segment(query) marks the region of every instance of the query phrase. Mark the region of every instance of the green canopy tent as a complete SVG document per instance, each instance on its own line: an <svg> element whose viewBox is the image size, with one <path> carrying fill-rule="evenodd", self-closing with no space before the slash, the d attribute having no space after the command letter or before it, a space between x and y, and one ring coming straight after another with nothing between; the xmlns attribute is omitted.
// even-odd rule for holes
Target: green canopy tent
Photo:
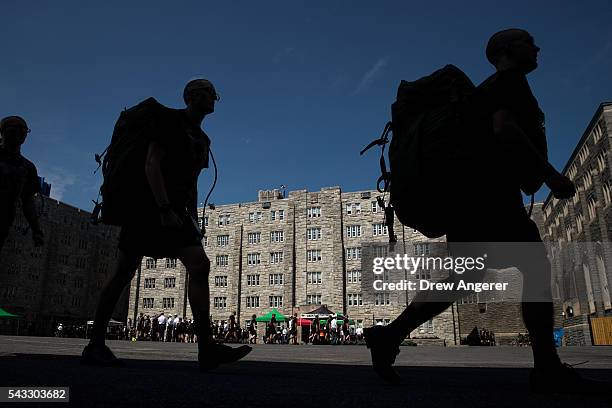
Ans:
<svg viewBox="0 0 612 408"><path fill-rule="evenodd" d="M20 317L20 316L11 313L4 310L5 309L0 308L0 319L6 318L7 319L17 319L16 322L17 322L16 327L16 335L19 335Z"/></svg>
<svg viewBox="0 0 612 408"><path fill-rule="evenodd" d="M257 323L258 322L270 322L273 314L277 315L276 316L276 321L278 322L282 322L287 321L287 320L286 316L285 316L276 309L274 307L271 311L264 315L256 318Z"/></svg>
<svg viewBox="0 0 612 408"><path fill-rule="evenodd" d="M19 316L13 314L8 312L1 308L0 309L0 318L18 318Z"/></svg>

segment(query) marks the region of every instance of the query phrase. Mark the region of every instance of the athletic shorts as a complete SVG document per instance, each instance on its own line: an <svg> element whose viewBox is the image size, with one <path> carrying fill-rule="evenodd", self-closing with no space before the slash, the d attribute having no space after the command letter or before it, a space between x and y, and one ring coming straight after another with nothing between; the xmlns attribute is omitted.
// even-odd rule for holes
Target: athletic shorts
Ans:
<svg viewBox="0 0 612 408"><path fill-rule="evenodd" d="M176 258L178 249L194 246L202 246L202 237L199 229L192 218L186 214L178 214L183 219L183 225L179 228L170 228L161 226L158 214L150 217L150 222L148 223L139 220L122 226L119 239L119 249L129 254L138 255L156 258Z"/></svg>

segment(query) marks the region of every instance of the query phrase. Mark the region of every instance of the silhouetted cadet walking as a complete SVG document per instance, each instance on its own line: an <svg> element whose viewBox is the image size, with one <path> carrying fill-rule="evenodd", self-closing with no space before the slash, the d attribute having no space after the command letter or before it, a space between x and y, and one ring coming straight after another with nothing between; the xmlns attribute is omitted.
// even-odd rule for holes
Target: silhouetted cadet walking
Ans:
<svg viewBox="0 0 612 408"><path fill-rule="evenodd" d="M119 296L132 279L144 256L177 258L185 265L189 278L188 296L194 319L202 333L198 333L198 359L201 370L215 368L220 364L239 360L252 350L248 345L234 348L213 343L208 333L209 299L208 277L210 270L210 262L202 246L202 234L195 221L197 217L197 180L201 170L208 166L210 140L200 128L205 116L214 112L215 103L219 98L212 83L204 79L189 81L184 90L185 109L169 109L150 98L121 115L103 165L105 180L101 190L104 200L102 204L102 222L122 226L119 241L119 256L113 276L101 292L90 343L83 351L82 363L115 366L121 364L105 344L105 330ZM129 148L129 143L143 148L130 157L121 148ZM146 122L143 130L137 133L129 118ZM141 196L134 196L132 201L122 201L141 186ZM136 165L131 174L126 174L122 166ZM133 180L135 185L122 185L126 179ZM123 158L126 164L116 163Z"/></svg>
<svg viewBox="0 0 612 408"><path fill-rule="evenodd" d="M35 209L34 198L36 194L40 193L40 185L35 165L30 161L21 155L21 147L24 143L30 130L25 120L18 116L7 116L0 121L0 252L15 218L17 203L21 200L23 212L29 224L35 246L43 246L44 236L39 224L38 217Z"/></svg>
<svg viewBox="0 0 612 408"><path fill-rule="evenodd" d="M583 379L569 366L560 362L553 341L553 309L550 285L551 269L538 229L525 210L521 190L530 193L536 192L544 181L557 199L568 199L576 193L572 182L554 169L547 159L547 149L543 115L526 79L526 75L536 69L539 49L528 32L518 29L509 29L494 34L489 40L486 51L487 58L496 68L496 72L477 87L472 102L483 129L476 130L473 156L478 160L466 160L457 171L456 191L447 192L452 210L446 235L452 251L452 243L495 243L506 242L527 243L528 254L516 252L504 255L502 262L512 260L511 266L519 267L524 278L522 312L524 321L532 340L534 367L530 376L530 387L533 391L580 392L592 392L594 383ZM375 326L364 331L374 368L381 377L392 383L399 383L399 377L392 367L402 341L413 330L448 308L454 300L464 296L465 292L446 293L444 301L426 301L430 295L426 292L420 292L409 306L389 326Z"/></svg>

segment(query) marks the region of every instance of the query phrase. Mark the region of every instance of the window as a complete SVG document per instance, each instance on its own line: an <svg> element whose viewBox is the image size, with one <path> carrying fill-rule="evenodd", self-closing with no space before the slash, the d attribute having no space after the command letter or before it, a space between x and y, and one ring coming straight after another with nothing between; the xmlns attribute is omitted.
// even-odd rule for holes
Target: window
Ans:
<svg viewBox="0 0 612 408"><path fill-rule="evenodd" d="M377 224L372 224L373 232L373 236L388 235L388 227L382 223L375 223Z"/></svg>
<svg viewBox="0 0 612 408"><path fill-rule="evenodd" d="M147 269L151 269L156 268L156 266L157 260L153 258L146 258L145 264L145 268Z"/></svg>
<svg viewBox="0 0 612 408"><path fill-rule="evenodd" d="M83 257L78 257L80 258L76 258L76 267L80 269L85 269L87 266L87 259ZM154 265L156 265L155 259L154 261Z"/></svg>
<svg viewBox="0 0 612 408"><path fill-rule="evenodd" d="M273 221L277 219L282 221L283 219L284 221L284 210L277 210L279 211L272 210L270 213L270 217L271 221Z"/></svg>
<svg viewBox="0 0 612 408"><path fill-rule="evenodd" d="M385 305L389 305L390 303L390 294L388 293L378 293L376 294L375 305L378 306Z"/></svg>
<svg viewBox="0 0 612 408"><path fill-rule="evenodd" d="M258 222L261 220L261 212L250 212L249 215L249 222L253 223Z"/></svg>
<svg viewBox="0 0 612 408"><path fill-rule="evenodd" d="M11 286L7 286L6 288L5 286L3 297L5 298L12 299L16 297L17 291L17 287ZM63 300L62 296L58 295L52 297L52 299L54 304L60 304L64 301Z"/></svg>
<svg viewBox="0 0 612 408"><path fill-rule="evenodd" d="M174 308L175 300L174 298L163 298L162 300L163 306L162 306L164 309L169 308Z"/></svg>
<svg viewBox="0 0 612 408"><path fill-rule="evenodd" d="M259 296L247 296L246 299L246 307L249 308L258 308L260 307Z"/></svg>
<svg viewBox="0 0 612 408"><path fill-rule="evenodd" d="M269 306L271 307L278 308L283 306L283 297L281 296L269 296Z"/></svg>
<svg viewBox="0 0 612 408"><path fill-rule="evenodd" d="M307 295L307 299L306 303L310 305L311 304L315 304L319 305L322 304L322 295L320 294L310 294L312 295Z"/></svg>
<svg viewBox="0 0 612 408"><path fill-rule="evenodd" d="M76 306L77 307L81 305L81 301L80 297L73 296L72 299L72 306Z"/></svg>
<svg viewBox="0 0 612 408"><path fill-rule="evenodd" d="M227 281L228 283L227 276L215 276L215 287L226 287L228 286Z"/></svg>
<svg viewBox="0 0 612 408"><path fill-rule="evenodd" d="M317 218L321 217L321 207L317 207L319 206L315 207L309 207L307 210L307 214L308 218Z"/></svg>
<svg viewBox="0 0 612 408"><path fill-rule="evenodd" d="M414 249L415 247L415 255L430 255L430 251L429 244L427 243L421 243L419 244L415 244Z"/></svg>
<svg viewBox="0 0 612 408"><path fill-rule="evenodd" d="M606 182L602 184L602 191L604 203L604 207L610 204L612 200L612 198L610 186L609 182L606 181Z"/></svg>
<svg viewBox="0 0 612 408"><path fill-rule="evenodd" d="M206 216L203 218L204 222L204 226L207 227L208 227L209 223L209 221L208 223L209 218L210 217Z"/></svg>
<svg viewBox="0 0 612 408"><path fill-rule="evenodd" d="M204 241L204 246L208 246L208 236L205 236L203 237Z"/></svg>
<svg viewBox="0 0 612 408"><path fill-rule="evenodd" d="M596 200L594 197L590 197L588 201L588 209L590 220L591 220L595 219L596 215Z"/></svg>
<svg viewBox="0 0 612 408"><path fill-rule="evenodd" d="M216 255L216 266L228 266L229 262L229 255Z"/></svg>
<svg viewBox="0 0 612 408"><path fill-rule="evenodd" d="M249 244L253 244L260 243L261 241L261 233L259 232L252 232L247 234L248 242Z"/></svg>
<svg viewBox="0 0 612 408"><path fill-rule="evenodd" d="M361 259L361 248L357 247L353 248L346 248L346 259L349 260L356 260Z"/></svg>
<svg viewBox="0 0 612 408"><path fill-rule="evenodd" d="M360 283L361 281L361 272L362 271L358 270L347 271L347 283Z"/></svg>
<svg viewBox="0 0 612 408"><path fill-rule="evenodd" d="M176 268L177 264L177 259L175 258L166 258L166 268Z"/></svg>
<svg viewBox="0 0 612 408"><path fill-rule="evenodd" d="M272 285L282 285L283 283L283 274L270 274L269 277L269 284Z"/></svg>
<svg viewBox="0 0 612 408"><path fill-rule="evenodd" d="M144 288L155 288L155 278L145 278L144 283Z"/></svg>
<svg viewBox="0 0 612 408"><path fill-rule="evenodd" d="M347 297L347 302L348 306L362 306L363 304L362 298L361 294L348 294Z"/></svg>
<svg viewBox="0 0 612 408"><path fill-rule="evenodd" d="M221 235L217 236L217 246L222 247L229 245L229 235Z"/></svg>
<svg viewBox="0 0 612 408"><path fill-rule="evenodd" d="M276 242L283 242L284 240L284 232L282 231L272 231L270 234L270 241L271 243Z"/></svg>
<svg viewBox="0 0 612 408"><path fill-rule="evenodd" d="M374 246L373 248L375 253L375 257L387 257L389 249L388 246L384 245L380 245L378 246Z"/></svg>
<svg viewBox="0 0 612 408"><path fill-rule="evenodd" d="M226 215L220 215L218 219L218 224L219 226L230 225L230 221L231 219L229 214L224 214Z"/></svg>
<svg viewBox="0 0 612 408"><path fill-rule="evenodd" d="M307 240L317 240L321 239L322 234L321 232L321 228L307 228Z"/></svg>
<svg viewBox="0 0 612 408"><path fill-rule="evenodd" d="M322 259L321 250L317 250L319 249L315 250L307 250L307 261L310 262L314 262L321 261Z"/></svg>
<svg viewBox="0 0 612 408"><path fill-rule="evenodd" d="M431 271L425 268L420 268L416 273L416 278L422 280L427 280L431 279ZM385 271L385 278L386 276L389 271Z"/></svg>
<svg viewBox="0 0 612 408"><path fill-rule="evenodd" d="M260 253L250 253L248 254L247 255L247 264L250 266L259 265L260 263Z"/></svg>
<svg viewBox="0 0 612 408"><path fill-rule="evenodd" d="M270 254L270 264L275 264L282 263L283 261L283 252L273 252L271 253Z"/></svg>
<svg viewBox="0 0 612 408"><path fill-rule="evenodd" d="M591 187L592 185L592 177L591 173L592 171L590 168L584 175L584 188L587 189Z"/></svg>
<svg viewBox="0 0 612 408"><path fill-rule="evenodd" d="M80 240L78 246L79 249L87 249L87 241L85 240Z"/></svg>
<svg viewBox="0 0 612 408"><path fill-rule="evenodd" d="M576 217L577 232L580 233L583 231L584 217L582 213L578 213ZM548 234L551 235L552 235L552 233Z"/></svg>
<svg viewBox="0 0 612 408"><path fill-rule="evenodd" d="M347 215L357 215L361 213L361 204L359 203L350 203L346 204L346 211Z"/></svg>
<svg viewBox="0 0 612 408"><path fill-rule="evenodd" d="M227 307L227 297L214 297L213 302L213 307L217 309L223 309Z"/></svg>
<svg viewBox="0 0 612 408"><path fill-rule="evenodd" d="M433 320L431 319L419 326L417 330L422 334L423 333L433 334L434 332L434 327Z"/></svg>
<svg viewBox="0 0 612 408"><path fill-rule="evenodd" d="M574 180L575 177L577 173L577 167L575 163L570 166L570 167L567 174L568 178ZM548 208L550 208L549 206ZM550 215L549 213L548 215Z"/></svg>
<svg viewBox="0 0 612 408"><path fill-rule="evenodd" d="M600 172L604 171L604 170L606 167L606 157L604 152L601 152L597 157L597 167L599 171Z"/></svg>
<svg viewBox="0 0 612 408"><path fill-rule="evenodd" d="M579 161L580 165L584 164L589 154L589 149L587 145L585 143L582 148L580 150L578 154Z"/></svg>
<svg viewBox="0 0 612 408"><path fill-rule="evenodd" d="M65 285L66 281L66 274L64 273L62 273L58 275L56 279L56 283L60 285Z"/></svg>
<svg viewBox="0 0 612 408"><path fill-rule="evenodd" d="M359 225L351 225L346 227L346 231L347 237L360 237L361 235L361 226Z"/></svg>
<svg viewBox="0 0 612 408"><path fill-rule="evenodd" d="M322 282L322 272L307 272L307 278L308 284L321 284Z"/></svg>
<svg viewBox="0 0 612 408"><path fill-rule="evenodd" d="M600 120L594 128L592 132L593 143L597 143L601 138L603 134L603 120Z"/></svg>
<svg viewBox="0 0 612 408"><path fill-rule="evenodd" d="M260 282L260 275L258 274L253 274L251 275L247 275L247 286L259 286Z"/></svg>
<svg viewBox="0 0 612 408"><path fill-rule="evenodd" d="M176 285L176 278L174 277L167 277L165 278L164 279L164 288L174 288Z"/></svg>
<svg viewBox="0 0 612 408"><path fill-rule="evenodd" d="M143 308L153 308L154 306L154 298L143 298Z"/></svg>

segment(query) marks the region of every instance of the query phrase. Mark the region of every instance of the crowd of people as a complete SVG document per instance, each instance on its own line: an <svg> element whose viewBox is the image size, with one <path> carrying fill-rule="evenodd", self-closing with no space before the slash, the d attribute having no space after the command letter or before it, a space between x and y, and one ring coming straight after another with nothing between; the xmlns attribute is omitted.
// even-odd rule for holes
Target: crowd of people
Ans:
<svg viewBox="0 0 612 408"><path fill-rule="evenodd" d="M496 346L496 341L495 334L493 331L483 328L479 329L475 326L465 340L465 344L472 346Z"/></svg>
<svg viewBox="0 0 612 408"><path fill-rule="evenodd" d="M151 316L142 314L141 312L135 323L130 318L125 328L126 338L134 341L139 340L151 341L174 342L197 343L197 335L196 324L193 319L187 320L175 314L173 318L172 314L167 316L163 312L158 315Z"/></svg>
<svg viewBox="0 0 612 408"><path fill-rule="evenodd" d="M361 327L355 328L355 326L349 325L349 321L348 316L344 316L343 320L340 321L334 313L321 319L317 314L310 324L310 333L308 341L313 344L356 344L363 341L363 330Z"/></svg>

